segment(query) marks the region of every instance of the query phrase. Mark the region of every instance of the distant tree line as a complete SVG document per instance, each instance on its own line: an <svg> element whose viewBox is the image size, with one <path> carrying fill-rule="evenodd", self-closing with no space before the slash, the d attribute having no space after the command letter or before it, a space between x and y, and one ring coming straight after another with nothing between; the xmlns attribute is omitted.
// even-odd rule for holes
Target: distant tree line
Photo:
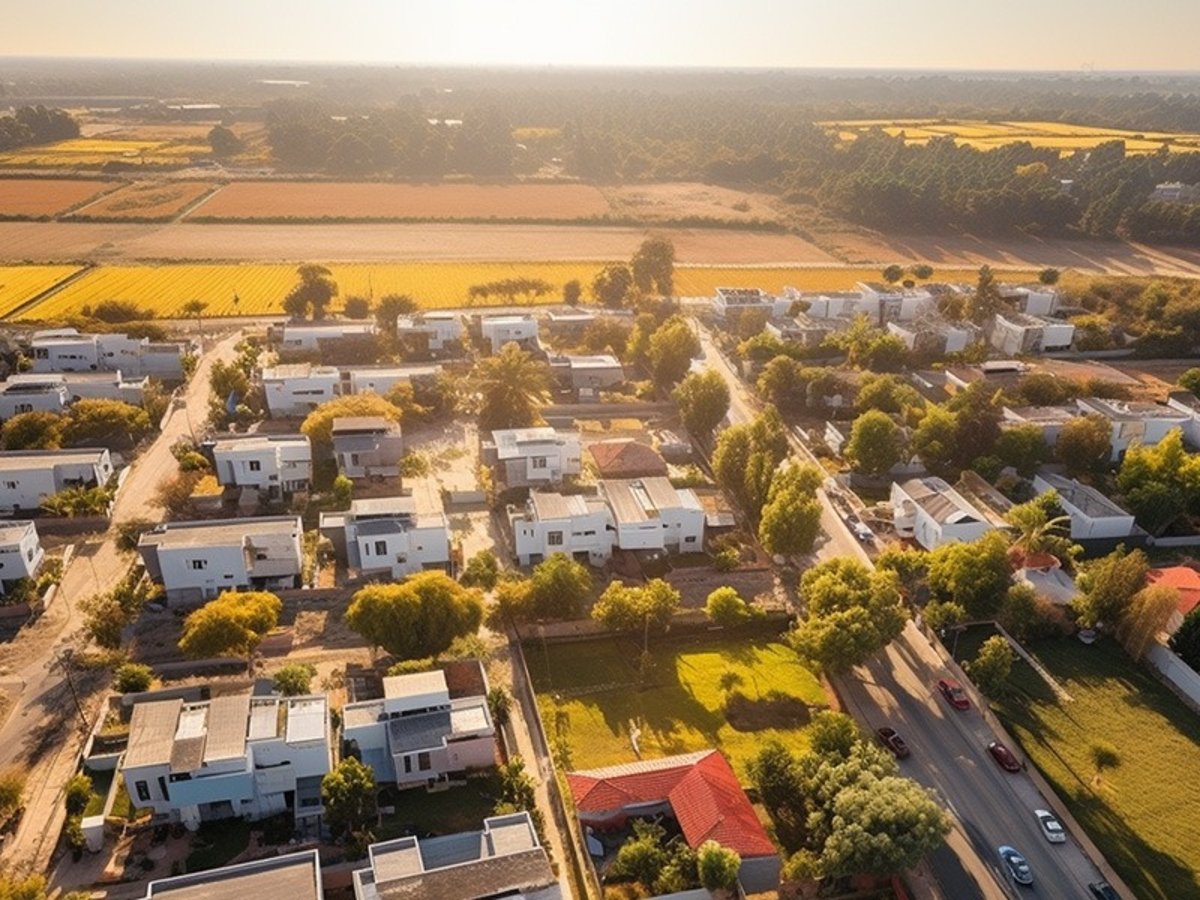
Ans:
<svg viewBox="0 0 1200 900"><path fill-rule="evenodd" d="M49 109L39 105L19 107L13 115L0 117L0 151L7 151L25 146L54 142L78 137L80 132L78 123L65 111L60 109Z"/></svg>

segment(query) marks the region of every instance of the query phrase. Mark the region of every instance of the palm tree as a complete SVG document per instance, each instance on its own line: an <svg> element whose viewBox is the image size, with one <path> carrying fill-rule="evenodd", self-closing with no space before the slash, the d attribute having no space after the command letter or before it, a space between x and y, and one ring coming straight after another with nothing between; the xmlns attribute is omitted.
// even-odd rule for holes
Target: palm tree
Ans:
<svg viewBox="0 0 1200 900"><path fill-rule="evenodd" d="M498 353L482 360L476 365L472 378L474 389L480 400L479 426L484 430L529 426L540 420L539 408L549 399L550 374L548 365L522 349L515 343L504 344Z"/></svg>
<svg viewBox="0 0 1200 900"><path fill-rule="evenodd" d="M207 302L197 299L192 299L183 304L181 310L186 316L195 317L200 335L201 341L203 340L202 316L208 305Z"/></svg>
<svg viewBox="0 0 1200 900"><path fill-rule="evenodd" d="M1061 557L1069 548L1069 531L1070 517L1066 515L1051 516L1047 505L1039 499L1015 506L1009 511L1005 519L1018 531L1013 546L1019 549L1027 556L1039 553L1052 553Z"/></svg>

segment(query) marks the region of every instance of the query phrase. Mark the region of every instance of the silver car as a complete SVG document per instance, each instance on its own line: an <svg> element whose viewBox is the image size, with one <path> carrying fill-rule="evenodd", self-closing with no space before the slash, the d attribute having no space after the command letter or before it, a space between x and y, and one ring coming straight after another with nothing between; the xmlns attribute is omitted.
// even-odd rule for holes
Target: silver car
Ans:
<svg viewBox="0 0 1200 900"><path fill-rule="evenodd" d="M1035 816L1047 841L1054 843L1066 843L1065 829L1052 813L1043 809L1034 810Z"/></svg>
<svg viewBox="0 0 1200 900"><path fill-rule="evenodd" d="M1033 879L1032 870L1024 857L1011 846L1003 845L998 848L999 856L1006 869L1008 874L1015 883L1022 885L1033 885Z"/></svg>

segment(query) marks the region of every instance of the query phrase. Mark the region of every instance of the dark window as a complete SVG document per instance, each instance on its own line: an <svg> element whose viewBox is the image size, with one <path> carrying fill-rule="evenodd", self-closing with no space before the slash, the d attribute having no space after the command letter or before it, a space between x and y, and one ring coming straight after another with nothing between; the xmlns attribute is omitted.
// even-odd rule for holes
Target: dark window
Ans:
<svg viewBox="0 0 1200 900"><path fill-rule="evenodd" d="M387 546L386 541L378 540L374 542L374 549L375 555L381 556L387 554Z"/></svg>
<svg viewBox="0 0 1200 900"><path fill-rule="evenodd" d="M249 460L249 471L256 472L261 471L261 461L257 460Z"/></svg>
<svg viewBox="0 0 1200 900"><path fill-rule="evenodd" d="M431 769L431 761L430 752L418 752L418 769L421 771L427 771Z"/></svg>
<svg viewBox="0 0 1200 900"><path fill-rule="evenodd" d="M194 570L202 570L207 568L207 560L201 559L190 560L190 567Z"/></svg>
<svg viewBox="0 0 1200 900"><path fill-rule="evenodd" d="M411 757L405 755L404 760L404 771L406 775L412 772L412 762Z"/></svg>
<svg viewBox="0 0 1200 900"><path fill-rule="evenodd" d="M145 802L150 800L150 794L147 782L145 781L137 781L135 784L136 793L139 800Z"/></svg>
<svg viewBox="0 0 1200 900"><path fill-rule="evenodd" d="M563 532L559 531L552 531L547 533L547 544L550 546L561 546L563 543Z"/></svg>

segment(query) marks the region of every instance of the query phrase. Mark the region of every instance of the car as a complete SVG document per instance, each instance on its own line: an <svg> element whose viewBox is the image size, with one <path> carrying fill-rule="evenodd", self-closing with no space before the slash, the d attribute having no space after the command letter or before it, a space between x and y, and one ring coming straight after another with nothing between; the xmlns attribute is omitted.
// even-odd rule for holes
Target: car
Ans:
<svg viewBox="0 0 1200 900"><path fill-rule="evenodd" d="M854 525L852 529L859 541L863 543L871 543L874 539L874 534L870 528L860 522Z"/></svg>
<svg viewBox="0 0 1200 900"><path fill-rule="evenodd" d="M1032 871L1026 859L1016 850L1012 846L1003 845L998 848L999 857L1005 866L1010 877L1015 883L1022 885L1033 885Z"/></svg>
<svg viewBox="0 0 1200 900"><path fill-rule="evenodd" d="M877 729L876 734L883 745L897 758L905 758L910 755L910 751L906 743L900 735L891 727L884 726Z"/></svg>
<svg viewBox="0 0 1200 900"><path fill-rule="evenodd" d="M987 750L999 765L1005 770L1009 772L1017 772L1021 771L1021 764L1015 756L1004 744L997 741L992 741L987 746Z"/></svg>
<svg viewBox="0 0 1200 900"><path fill-rule="evenodd" d="M1064 828L1057 818L1049 810L1039 809L1034 811L1034 813L1045 837L1050 843L1066 843L1066 836Z"/></svg>
<svg viewBox="0 0 1200 900"><path fill-rule="evenodd" d="M1088 888L1092 895L1099 900L1120 900L1119 896L1107 881L1102 880L1094 883L1089 883Z"/></svg>
<svg viewBox="0 0 1200 900"><path fill-rule="evenodd" d="M953 679L944 678L938 680L936 685L938 690L947 701L955 708L959 710L966 710L970 708L970 702L963 688Z"/></svg>

